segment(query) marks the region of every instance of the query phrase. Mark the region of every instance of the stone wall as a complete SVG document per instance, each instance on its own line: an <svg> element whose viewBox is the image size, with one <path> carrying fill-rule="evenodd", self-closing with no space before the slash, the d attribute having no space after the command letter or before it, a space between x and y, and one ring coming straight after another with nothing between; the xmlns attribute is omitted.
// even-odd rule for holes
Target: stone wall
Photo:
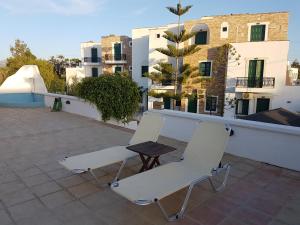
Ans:
<svg viewBox="0 0 300 225"><path fill-rule="evenodd" d="M217 48L227 43L248 42L249 38L250 24L265 23L267 24L267 41L279 41L288 40L288 12L279 12L277 13L247 14L226 15L220 16L206 17L196 20L185 21L184 26L187 31L195 31L195 26L199 26L208 27L208 43L205 45L199 45L201 50L190 56L185 57L184 62L196 67L198 67L199 61L212 60L212 64L214 68L214 60L217 54ZM205 82L198 83L188 80L188 84L182 88L191 90L196 89L206 89L206 95L213 95L218 96L218 110L217 115L223 115L226 68L218 69L216 73L213 68L212 77L207 79ZM228 22L228 38L221 38L221 27L224 22ZM204 113L204 99L200 99L199 109L199 113ZM192 41L190 40L185 42L185 46L190 45Z"/></svg>

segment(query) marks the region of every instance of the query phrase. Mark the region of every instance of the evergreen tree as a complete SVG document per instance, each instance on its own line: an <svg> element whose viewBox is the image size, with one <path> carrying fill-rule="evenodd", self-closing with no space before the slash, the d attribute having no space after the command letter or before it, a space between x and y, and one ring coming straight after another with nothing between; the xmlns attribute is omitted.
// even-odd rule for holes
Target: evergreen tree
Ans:
<svg viewBox="0 0 300 225"><path fill-rule="evenodd" d="M170 31L165 31L164 38L173 43L174 44L168 44L166 48L161 48L155 49L163 54L167 56L175 59L176 64L174 68L167 63L162 62L158 64L155 68L158 72L151 73L149 76L150 79L157 80L162 80L160 81L168 80L173 82L175 87L174 92L175 96L177 94L180 86L181 81L183 81L185 76L189 75L192 71L189 65L180 66L179 61L184 57L193 54L201 49L195 44L184 47L181 47L180 44L183 43L196 35L196 32L188 32L184 29L181 30L181 17L189 11L192 7L191 5L185 6L181 6L181 0L179 1L176 7L166 7L170 12L178 17L177 32L178 33L174 33Z"/></svg>

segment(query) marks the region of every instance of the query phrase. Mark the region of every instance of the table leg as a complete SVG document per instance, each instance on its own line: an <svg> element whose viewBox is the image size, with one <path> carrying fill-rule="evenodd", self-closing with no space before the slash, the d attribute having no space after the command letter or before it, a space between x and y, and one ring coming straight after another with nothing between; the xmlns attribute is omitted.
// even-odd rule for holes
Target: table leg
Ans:
<svg viewBox="0 0 300 225"><path fill-rule="evenodd" d="M148 165L151 159L151 157L147 157L147 159L145 159L144 155L140 154L139 153L142 162L143 164L143 165L139 172L141 172L145 171L149 169Z"/></svg>
<svg viewBox="0 0 300 225"><path fill-rule="evenodd" d="M155 165L159 166L160 165L159 156L155 157L154 156L153 160L148 169L152 169Z"/></svg>

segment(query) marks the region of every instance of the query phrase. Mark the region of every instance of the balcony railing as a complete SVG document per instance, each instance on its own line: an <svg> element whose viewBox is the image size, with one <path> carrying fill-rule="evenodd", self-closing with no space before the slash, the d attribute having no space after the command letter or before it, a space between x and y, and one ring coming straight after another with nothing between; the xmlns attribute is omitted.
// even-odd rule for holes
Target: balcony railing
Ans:
<svg viewBox="0 0 300 225"><path fill-rule="evenodd" d="M236 87L245 88L261 88L265 87L274 88L275 84L275 78L273 77L267 77L260 79L256 78L242 77L238 77L236 81Z"/></svg>
<svg viewBox="0 0 300 225"><path fill-rule="evenodd" d="M101 58L99 57L84 57L84 61L83 59L84 63L101 63Z"/></svg>
<svg viewBox="0 0 300 225"><path fill-rule="evenodd" d="M125 54L116 54L118 55L110 54L105 54L104 56L104 60L107 61L115 61L113 62L122 61L126 61L127 59L127 55Z"/></svg>

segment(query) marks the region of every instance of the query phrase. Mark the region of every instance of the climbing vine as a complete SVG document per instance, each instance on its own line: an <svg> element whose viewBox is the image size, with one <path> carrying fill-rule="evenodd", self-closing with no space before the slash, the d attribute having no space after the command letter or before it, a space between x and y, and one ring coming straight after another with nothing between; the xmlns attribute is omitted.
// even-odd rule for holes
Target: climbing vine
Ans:
<svg viewBox="0 0 300 225"><path fill-rule="evenodd" d="M101 112L103 121L106 121L113 117L116 121L129 122L138 109L140 100L140 96L139 89L136 83L129 78L119 75L103 75L97 78L86 78L81 81L78 85L78 96L96 105L97 109Z"/></svg>

